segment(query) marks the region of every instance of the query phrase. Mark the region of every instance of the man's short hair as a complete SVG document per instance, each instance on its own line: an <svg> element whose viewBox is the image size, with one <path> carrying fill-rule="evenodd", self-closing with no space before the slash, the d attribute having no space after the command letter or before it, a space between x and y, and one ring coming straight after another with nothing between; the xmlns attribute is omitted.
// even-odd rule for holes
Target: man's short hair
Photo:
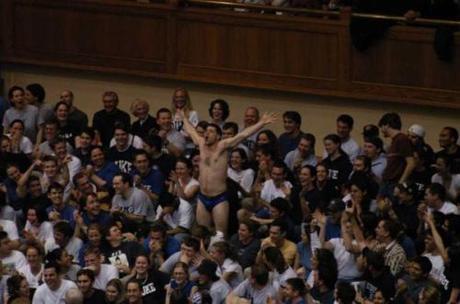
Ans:
<svg viewBox="0 0 460 304"><path fill-rule="evenodd" d="M354 288L350 283L341 281L337 283L336 288L336 292L337 300L338 300L343 304L353 304L356 296L356 292Z"/></svg>
<svg viewBox="0 0 460 304"><path fill-rule="evenodd" d="M172 207L176 209L179 206L180 202L180 198L166 191L163 191L159 196L159 203L162 208L168 207Z"/></svg>
<svg viewBox="0 0 460 304"><path fill-rule="evenodd" d="M95 246L91 246L87 247L84 251L84 256L89 256L87 255L93 254L97 256L99 256L101 255L101 251L99 247Z"/></svg>
<svg viewBox="0 0 460 304"><path fill-rule="evenodd" d="M18 86L12 86L8 91L8 98L11 100L13 97L13 93L18 90L22 92L23 93L24 93L24 89L22 87Z"/></svg>
<svg viewBox="0 0 460 304"><path fill-rule="evenodd" d="M316 137L313 134L309 133L302 133L299 137L299 141L303 139L307 141L308 142L310 142L312 150L314 150L315 145L316 141Z"/></svg>
<svg viewBox="0 0 460 304"><path fill-rule="evenodd" d="M79 133L80 136L84 134L85 134L89 135L91 139L94 139L95 137L95 132L93 128L91 127L84 127L84 129L83 127Z"/></svg>
<svg viewBox="0 0 460 304"><path fill-rule="evenodd" d="M59 274L61 270L60 266L59 265L56 261L47 261L44 266L44 269L49 269L54 268L57 274Z"/></svg>
<svg viewBox="0 0 460 304"><path fill-rule="evenodd" d="M70 224L71 223L69 223L65 221L58 221L54 226L54 232L58 232L63 234L64 236L64 238L69 238L69 239L73 236L74 232L74 230Z"/></svg>
<svg viewBox="0 0 460 304"><path fill-rule="evenodd" d="M452 137L453 138L455 142L457 142L459 137L459 134L456 128L448 126L447 126L442 129L447 130L448 130L450 137Z"/></svg>
<svg viewBox="0 0 460 304"><path fill-rule="evenodd" d="M112 91L107 91L103 93L102 98L109 97L111 97L118 105L119 100L118 95L116 92Z"/></svg>
<svg viewBox="0 0 460 304"><path fill-rule="evenodd" d="M206 128L207 128L211 127L215 129L217 134L221 137L222 137L222 131L220 127L216 124L212 123L208 123Z"/></svg>
<svg viewBox="0 0 460 304"><path fill-rule="evenodd" d="M377 150L382 151L383 151L383 141L378 137L366 137L364 140L365 143L369 143L376 147Z"/></svg>
<svg viewBox="0 0 460 304"><path fill-rule="evenodd" d="M165 107L161 108L157 111L156 115L157 119L160 115L160 114L165 113L167 113L172 116L172 112L167 108L163 108Z"/></svg>
<svg viewBox="0 0 460 304"><path fill-rule="evenodd" d="M289 119L293 121L298 125L300 126L302 122L302 119L300 113L296 111L285 111L283 115L283 119Z"/></svg>
<svg viewBox="0 0 460 304"><path fill-rule="evenodd" d="M275 161L272 167L272 169L276 167L277 168L281 168L283 169L283 173L286 173L287 166L286 165L282 160L278 160L276 161Z"/></svg>
<svg viewBox="0 0 460 304"><path fill-rule="evenodd" d="M276 219L271 223L270 227L278 227L280 228L280 232L281 234L285 234L287 230L287 223L283 220L279 218L277 219Z"/></svg>
<svg viewBox="0 0 460 304"><path fill-rule="evenodd" d="M131 175L127 174L129 173L122 172L120 172L116 174L115 173L114 178L120 176L123 184L128 183L131 188L133 185L133 181Z"/></svg>
<svg viewBox="0 0 460 304"><path fill-rule="evenodd" d="M116 123L115 121L114 128L114 133L117 130L121 130L125 132L125 133L129 133L130 131L130 126L122 122L118 121Z"/></svg>
<svg viewBox="0 0 460 304"><path fill-rule="evenodd" d="M432 263L428 257L424 256L417 256L413 258L411 262L419 265L424 276L425 276L429 275L432 269Z"/></svg>
<svg viewBox="0 0 460 304"><path fill-rule="evenodd" d="M239 130L239 129L238 125L234 122L228 122L224 123L224 124L222 128L223 130L232 129L234 134L237 134Z"/></svg>
<svg viewBox="0 0 460 304"><path fill-rule="evenodd" d="M267 267L263 264L259 263L260 264L254 264L251 268L251 276L255 281L258 285L265 286L269 281L269 271Z"/></svg>
<svg viewBox="0 0 460 304"><path fill-rule="evenodd" d="M397 130L401 130L402 124L399 114L398 114L394 112L390 112L392 113L387 113L383 115L379 121L378 125L379 127L388 126L393 129Z"/></svg>
<svg viewBox="0 0 460 304"><path fill-rule="evenodd" d="M285 199L280 197L274 199L270 202L270 206L274 208L275 208L282 213L286 213L290 208L289 207L289 202Z"/></svg>
<svg viewBox="0 0 460 304"><path fill-rule="evenodd" d="M242 224L246 226L250 233L254 235L257 231L259 225L255 222L248 219L243 219L238 223L241 224Z"/></svg>
<svg viewBox="0 0 460 304"><path fill-rule="evenodd" d="M64 144L66 148L67 146L67 141L65 139L61 138L57 137L59 138L55 138L52 142L49 143L50 147L54 150L57 145L60 144Z"/></svg>
<svg viewBox="0 0 460 304"><path fill-rule="evenodd" d="M80 289L76 288L69 288L65 294L65 303L68 304L83 304L84 302L84 297Z"/></svg>
<svg viewBox="0 0 460 304"><path fill-rule="evenodd" d="M352 129L354 124L354 120L351 115L345 114L339 115L336 121L339 122L346 124L350 129Z"/></svg>
<svg viewBox="0 0 460 304"><path fill-rule="evenodd" d="M63 192L64 190L64 188L60 183L56 182L52 182L48 189L48 192L46 193L50 194L52 190L57 190L55 191Z"/></svg>
<svg viewBox="0 0 460 304"><path fill-rule="evenodd" d="M166 233L168 229L167 228L164 224L160 223L157 222L152 225L150 229L150 232L155 232L153 233L160 232L164 238L165 236L166 238Z"/></svg>
<svg viewBox="0 0 460 304"><path fill-rule="evenodd" d="M429 192L433 195L436 195L442 201L444 201L446 198L446 190L444 186L442 184L438 183L431 183L427 188Z"/></svg>
<svg viewBox="0 0 460 304"><path fill-rule="evenodd" d="M76 275L78 279L78 277L83 275L87 276L90 280L92 282L96 281L95 280L95 274L93 270L87 268L83 268L79 270Z"/></svg>
<svg viewBox="0 0 460 304"><path fill-rule="evenodd" d="M197 253L200 249L200 242L196 239L192 237L186 237L182 242L185 246L192 247Z"/></svg>

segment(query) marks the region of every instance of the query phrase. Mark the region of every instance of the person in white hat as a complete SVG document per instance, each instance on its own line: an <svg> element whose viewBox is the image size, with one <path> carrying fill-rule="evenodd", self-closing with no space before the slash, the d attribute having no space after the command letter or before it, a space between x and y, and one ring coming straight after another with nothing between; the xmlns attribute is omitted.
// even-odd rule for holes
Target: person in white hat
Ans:
<svg viewBox="0 0 460 304"><path fill-rule="evenodd" d="M424 166L429 167L434 161L434 152L431 146L426 143L424 139L426 133L424 127L418 124L413 124L407 129L407 134L409 138L413 144L416 151L422 153L418 153L419 155L422 154L424 159Z"/></svg>

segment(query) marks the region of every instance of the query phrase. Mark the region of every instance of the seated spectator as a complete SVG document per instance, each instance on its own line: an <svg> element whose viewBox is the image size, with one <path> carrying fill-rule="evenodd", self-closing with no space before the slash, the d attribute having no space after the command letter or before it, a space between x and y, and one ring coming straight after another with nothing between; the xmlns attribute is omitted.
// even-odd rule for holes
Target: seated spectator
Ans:
<svg viewBox="0 0 460 304"><path fill-rule="evenodd" d="M82 268L72 262L73 256L68 254L66 250L62 248L56 248L46 254L45 259L46 263L51 263L49 262L55 263L59 266L60 270L59 275L63 278L75 282L77 278L77 272Z"/></svg>
<svg viewBox="0 0 460 304"><path fill-rule="evenodd" d="M213 303L224 303L227 297L231 290L231 288L225 280L219 278L216 274L217 264L209 260L203 260L197 269L199 274L198 281L198 286L204 287L204 290L192 292L192 302L196 303L198 300L204 301L204 293L207 293L211 298Z"/></svg>
<svg viewBox="0 0 460 304"><path fill-rule="evenodd" d="M317 164L317 159L315 153L315 144L316 140L313 134L308 133L306 134L301 134L297 148L294 150L289 152L284 159L284 161L288 168L295 173L296 173L303 167L307 165L316 166Z"/></svg>
<svg viewBox="0 0 460 304"><path fill-rule="evenodd" d="M77 288L77 286L74 282L64 279L59 276L60 271L60 267L55 263L47 263L44 267L44 284L39 286L34 294L33 299L33 304L42 304L57 303L64 302L64 298L67 291L72 288Z"/></svg>
<svg viewBox="0 0 460 304"><path fill-rule="evenodd" d="M0 231L0 258L2 265L3 275L12 275L15 269L19 268L24 267L27 263L26 259L22 252L12 249L10 237L9 239L7 232L3 231Z"/></svg>
<svg viewBox="0 0 460 304"><path fill-rule="evenodd" d="M131 173L132 174L134 183L136 187L144 191L152 202L158 202L159 195L163 191L164 185L164 177L160 170L156 168L151 166L150 158L145 150L138 150L134 155L133 159L134 167Z"/></svg>
<svg viewBox="0 0 460 304"><path fill-rule="evenodd" d="M342 186L347 180L352 170L352 165L347 154L341 149L341 138L337 135L331 134L324 137L324 144L327 156L322 162L328 170L328 176L330 180L334 181L337 185Z"/></svg>
<svg viewBox="0 0 460 304"><path fill-rule="evenodd" d="M243 271L241 266L237 261L235 256L233 250L228 243L223 241L213 243L210 247L209 254L206 252L202 253L217 264L217 270L216 272L217 276L224 280L233 288L240 284L243 280Z"/></svg>
<svg viewBox="0 0 460 304"><path fill-rule="evenodd" d="M159 268L160 265L173 254L180 251L181 246L179 241L175 237L167 235L167 227L164 225L159 223L155 223L150 229L149 235L144 240L143 246L146 253L149 253L152 261L153 267Z"/></svg>
<svg viewBox="0 0 460 304"><path fill-rule="evenodd" d="M280 154L280 148L279 144L278 139L275 134L271 130L267 129L264 129L257 133L256 142L253 149L254 153L256 151L258 147L265 145L271 147L271 149L273 153L273 159L278 159Z"/></svg>
<svg viewBox="0 0 460 304"><path fill-rule="evenodd" d="M75 226L75 215L77 211L69 205L65 203L64 198L64 188L59 183L55 182L49 186L48 191L48 197L52 204L46 210L49 220L54 223L61 220L66 221L73 227Z"/></svg>
<svg viewBox="0 0 460 304"><path fill-rule="evenodd" d="M159 201L159 205L156 211L156 220L162 222L168 226L167 234L173 236L180 241L185 237L186 237L194 221L194 212L192 206L186 201L180 198L176 197L168 192L163 192L160 196Z"/></svg>
<svg viewBox="0 0 460 304"><path fill-rule="evenodd" d="M399 232L399 228L394 221L390 220L380 220L380 221L376 229L376 238L378 242L376 249L378 251L383 252L385 266L388 266L391 273L395 277L399 275L403 269L405 265L407 260L406 255L404 250L398 242L397 239Z"/></svg>
<svg viewBox="0 0 460 304"><path fill-rule="evenodd" d="M176 157L170 154L166 153L163 149L163 141L161 137L157 135L148 137L144 141L144 149L148 154L150 158L152 163L152 167L159 169L162 173L164 177L169 177L171 172L175 169Z"/></svg>
<svg viewBox="0 0 460 304"><path fill-rule="evenodd" d="M221 99L216 99L211 102L208 111L210 118L211 118L209 122L214 124L218 126L222 129L228 117L229 117L230 111L228 103L225 100Z"/></svg>
<svg viewBox="0 0 460 304"><path fill-rule="evenodd" d="M113 186L116 193L112 200L112 206L111 210L112 214L116 213L121 214L130 221L136 224L141 224L148 217L152 218L155 215L148 213L153 207L149 198L145 192L133 186L133 182L130 176L126 173L119 173L113 177Z"/></svg>
<svg viewBox="0 0 460 304"><path fill-rule="evenodd" d="M86 304L99 303L103 303L105 296L104 292L100 289L93 288L94 279L95 281L95 276L94 272L90 269L80 269L77 274L77 285L83 295L84 300L83 303Z"/></svg>
<svg viewBox="0 0 460 304"><path fill-rule="evenodd" d="M384 206L381 211L388 214L391 218L395 220L397 219L404 225L405 231L410 238L416 239L417 233L417 228L419 224L419 220L417 216L417 212L418 202L416 199L417 195L417 189L415 184L411 183L404 183L399 185L395 189L395 196L396 200L393 204L389 201L385 200Z"/></svg>
<svg viewBox="0 0 460 304"><path fill-rule="evenodd" d="M48 220L48 216L45 209L34 206L30 206L29 208L25 209L26 221L23 232L24 238L28 241L35 241L43 245L44 245L47 240L53 238L53 226Z"/></svg>
<svg viewBox="0 0 460 304"><path fill-rule="evenodd" d="M129 129L127 125L117 123L114 127L114 133L115 145L111 146L108 152L107 156L108 160L112 161L118 166L120 171L124 173L131 173L133 166L133 155L139 150L134 147L133 142L129 140Z"/></svg>
<svg viewBox="0 0 460 304"><path fill-rule="evenodd" d="M458 210L457 206L450 202L446 200L446 190L441 184L437 183L433 183L427 187L425 193L425 202L430 212L438 211L446 215L449 214L458 214Z"/></svg>
<svg viewBox="0 0 460 304"><path fill-rule="evenodd" d="M235 181L240 186L243 191L243 194L247 194L250 193L254 180L255 173L252 169L247 167L248 163L248 158L246 153L243 149L239 148L235 148L231 151L227 173L228 177Z"/></svg>
<svg viewBox="0 0 460 304"><path fill-rule="evenodd" d="M265 304L270 299L274 299L277 297L278 291L273 285L269 278L269 271L267 267L263 264L253 264L251 267L250 278L246 279L240 284L228 295L227 302L234 303L240 302L242 300L246 300L251 303L258 304Z"/></svg>
<svg viewBox="0 0 460 304"><path fill-rule="evenodd" d="M143 303L142 291L141 282L137 280L130 280L126 285L126 301L122 302L124 304L143 304L144 302Z"/></svg>
<svg viewBox="0 0 460 304"><path fill-rule="evenodd" d="M283 120L284 128L285 132L280 135L278 139L281 154L281 158L284 159L289 152L295 150L298 146L302 132L300 129L302 121L301 115L295 111L286 111L283 115Z"/></svg>
<svg viewBox="0 0 460 304"><path fill-rule="evenodd" d="M25 252L27 264L19 268L17 268L17 272L23 276L24 276L28 283L30 289L33 294L38 287L42 284L44 266L43 262L44 254L42 246L32 243L27 246Z"/></svg>
<svg viewBox="0 0 460 304"><path fill-rule="evenodd" d="M340 190L337 184L337 182L330 179L329 174L328 168L322 162L316 166L316 180L315 185L319 193L320 201L327 202L331 202L332 200L340 197Z"/></svg>
<svg viewBox="0 0 460 304"><path fill-rule="evenodd" d="M335 285L337 281L337 265L333 256L327 255L324 252L317 255L318 264L315 271L316 275L313 276L313 287L311 290L311 295L313 299L321 303L330 304L334 304L334 295ZM325 258L326 255L329 258Z"/></svg>
<svg viewBox="0 0 460 304"><path fill-rule="evenodd" d="M136 98L132 103L130 107L131 114L132 114L138 119L132 123L131 128L132 135L136 136L141 139L147 138L151 131L152 130L157 130L158 126L154 117L152 117L149 113L150 108L148 102L142 99ZM144 147L140 146L135 148L141 149Z"/></svg>
<svg viewBox="0 0 460 304"><path fill-rule="evenodd" d="M293 265L297 254L297 247L294 243L287 239L286 228L286 223L280 220L276 220L270 225L269 232L269 237L262 240L261 247L262 249L271 246L276 247L280 249L283 255L284 259L288 265Z"/></svg>
<svg viewBox="0 0 460 304"><path fill-rule="evenodd" d="M11 140L11 152L16 154L21 152L31 158L33 150L33 145L30 139L24 136L24 124L22 120L16 119L11 122L10 125L8 137L9 136Z"/></svg>
<svg viewBox="0 0 460 304"><path fill-rule="evenodd" d="M170 274L174 266L177 262L181 261L188 265L189 269L189 272L191 275L195 273L200 262L199 262L202 258L200 254L200 245L199 241L194 238L188 237L182 241L181 246L181 250L175 253L168 258L161 266L159 270L167 274Z"/></svg>
<svg viewBox="0 0 460 304"><path fill-rule="evenodd" d="M68 120L72 123L78 125L79 130L82 130L88 126L88 116L74 105L74 95L72 91L68 90L65 90L61 92L60 97L60 101L66 102L69 107Z"/></svg>
<svg viewBox="0 0 460 304"><path fill-rule="evenodd" d="M395 301L410 302L416 303L419 299L419 295L422 290L432 282L429 278L430 272L432 268L432 263L428 258L423 256L419 256L409 261L409 265L406 267L408 274L404 276L399 280L398 284L398 288Z"/></svg>
<svg viewBox="0 0 460 304"><path fill-rule="evenodd" d="M379 183L382 181L382 176L387 164L386 156L383 150L383 142L380 138L376 137L370 137L365 139L363 150L364 155L371 159L371 169L373 174L377 179Z"/></svg>
<svg viewBox="0 0 460 304"><path fill-rule="evenodd" d="M102 99L104 109L99 111L94 114L93 119L92 125L96 132L96 136L100 141L105 148L108 148L110 141L114 135L115 128L114 128L117 123L126 126L130 126L130 118L129 114L117 108L119 101L117 93L111 91L103 92Z"/></svg>
<svg viewBox="0 0 460 304"><path fill-rule="evenodd" d="M76 139L81 131L79 128L79 124L69 121L68 116L69 110L69 106L64 102L58 102L54 108L55 114L58 124L58 138L65 140L68 143L74 148L76 147Z"/></svg>
<svg viewBox="0 0 460 304"><path fill-rule="evenodd" d="M195 283L189 279L189 275L188 268L187 264L181 262L177 262L174 266L173 271L171 277L172 278L170 282L166 287L166 303L178 303L186 301L190 297L192 288L195 286Z"/></svg>
<svg viewBox="0 0 460 304"><path fill-rule="evenodd" d="M75 152L74 150L73 155L77 157L81 162L84 167L85 167L91 163L91 158L90 151L91 153L92 144L95 139L95 134L94 129L87 127L84 128L79 131L77 141Z"/></svg>
<svg viewBox="0 0 460 304"><path fill-rule="evenodd" d="M7 283L7 293L6 297L7 299L6 303L16 303L21 301L25 301L26 303L30 303L30 295L31 295L29 286L28 282L24 276L15 274L8 278Z"/></svg>
<svg viewBox="0 0 460 304"><path fill-rule="evenodd" d="M38 145L38 154L36 150L35 155L37 157L41 157L55 154L51 147L51 143L55 142L58 138L59 124L56 119L50 119L45 122L43 127L44 141ZM67 151L71 153L73 152L73 149L69 142L66 142Z"/></svg>
<svg viewBox="0 0 460 304"><path fill-rule="evenodd" d="M337 303L346 304L351 304L356 303L355 300L356 296L356 292L353 286L349 283L345 282L342 282L338 281L336 285L335 294L335 300Z"/></svg>
<svg viewBox="0 0 460 304"><path fill-rule="evenodd" d="M106 287L105 296L105 304L119 304L123 301L124 297L124 288L122 282L118 279L113 279L108 282L108 283Z"/></svg>
<svg viewBox="0 0 460 304"><path fill-rule="evenodd" d="M38 110L35 106L27 104L24 95L25 91L22 87L14 86L9 89L8 94L8 98L12 107L8 109L5 113L3 117L3 122L4 132L8 134L11 123L15 120L21 120L24 125L24 136L28 137L34 144L37 138L38 128L43 122L39 121L39 115Z"/></svg>
<svg viewBox="0 0 460 304"><path fill-rule="evenodd" d="M142 303L146 303L161 304L165 303L166 292L165 287L169 282L169 275L166 274L154 268L150 267L149 258L145 255L140 255L136 257L134 268L132 274L125 276L122 280L122 282L128 282L131 280L135 280L140 282L142 293Z"/></svg>
<svg viewBox="0 0 460 304"><path fill-rule="evenodd" d="M98 146L94 146L90 151L91 165L87 166L86 169L92 181L96 184L99 189L103 188L107 189L111 189L114 176L120 172L119 167L115 163L111 161L107 161L103 151L102 147Z"/></svg>
<svg viewBox="0 0 460 304"><path fill-rule="evenodd" d="M283 162L279 161L274 163L271 170L270 179L264 182L260 194L260 198L266 202L270 202L276 198L289 198L291 193L292 185L289 181L286 180L287 170Z"/></svg>
<svg viewBox="0 0 460 304"><path fill-rule="evenodd" d="M222 139L223 139L231 138L237 135L239 131L239 127L238 127L237 123L233 122L226 122L222 127ZM247 148L243 143L239 143L235 148L240 148L244 150L247 154L249 154L249 150ZM230 150L229 155L231 152Z"/></svg>
<svg viewBox="0 0 460 304"><path fill-rule="evenodd" d="M195 206L197 202L197 196L199 189L199 181L192 177L193 172L193 166L192 162L188 158L181 157L176 160L175 170L171 172L169 179L170 181L169 188L169 192L176 196L177 196L186 201L193 206Z"/></svg>
<svg viewBox="0 0 460 304"><path fill-rule="evenodd" d="M0 177L4 178L7 176L6 171L6 164L13 163L17 164L21 172L25 172L31 163L30 159L23 153L12 153L11 146L11 139L5 135L0 136Z"/></svg>
<svg viewBox="0 0 460 304"><path fill-rule="evenodd" d="M299 278L290 278L286 280L286 284L284 289L282 291L284 299L289 303L298 303L300 304L305 303L305 297L307 293L307 288L306 288L304 280L303 280Z"/></svg>
<svg viewBox="0 0 460 304"><path fill-rule="evenodd" d="M282 289L286 288L286 282L288 279L297 277L297 275L285 259L280 249L280 248L269 246L261 249L261 258L259 262L263 262L267 266L270 271L272 275L272 283L275 289Z"/></svg>
<svg viewBox="0 0 460 304"><path fill-rule="evenodd" d="M54 236L52 239L48 239L45 243L45 251L49 252L57 248L65 249L71 256L72 262L78 263L78 259L79 253L83 245L82 239L74 236L74 231L68 222L62 221L58 221L54 226L53 232Z"/></svg>
<svg viewBox="0 0 460 304"><path fill-rule="evenodd" d="M38 119L40 122L40 127L42 127L42 123L52 118L54 113L53 114L53 109L51 105L47 104L44 102L46 95L45 88L44 90L43 86L37 83L33 83L26 86L24 97L25 101L30 105L37 107L38 111ZM40 137L39 141L42 139Z"/></svg>
<svg viewBox="0 0 460 304"><path fill-rule="evenodd" d="M241 129L245 129L254 125L260 120L260 115L259 111L256 107L252 106L250 106L246 108L244 115L243 121L244 123ZM257 141L257 137L260 132L256 132L250 136L242 142L247 148L250 152L250 155L248 155L248 158L252 159L252 153L255 147ZM276 136L274 136L276 140Z"/></svg>
<svg viewBox="0 0 460 304"><path fill-rule="evenodd" d="M92 281L92 286L97 289L104 290L107 285L111 280L119 277L119 273L117 268L111 264L107 264L103 263L104 258L101 253L100 249L97 247L89 247L85 249L84 255L85 267L93 271L94 277Z"/></svg>
<svg viewBox="0 0 460 304"><path fill-rule="evenodd" d="M139 255L144 254L144 251L141 245L135 241L125 241L121 231L119 227L115 224L110 224L107 229L106 238L108 245L104 250L103 255L106 260L104 261L109 263L117 268L119 272L121 277L130 273L135 263L135 258Z"/></svg>
<svg viewBox="0 0 460 304"><path fill-rule="evenodd" d="M230 240L230 245L233 247L237 254L237 260L243 269L243 270L249 267L255 263L258 251L259 251L261 242L255 235L257 231L257 226L254 222L247 220L242 220L239 224L239 228L237 233L232 236Z"/></svg>
<svg viewBox="0 0 460 304"><path fill-rule="evenodd" d="M94 223L96 223L104 227L111 222L112 219L111 215L107 211L101 210L101 205L99 201L96 193L92 192L86 198L85 205L83 210L77 218L77 223L84 234L86 235L88 230L88 226Z"/></svg>
<svg viewBox="0 0 460 304"><path fill-rule="evenodd" d="M436 157L435 164L433 165L436 173L431 177L431 183L438 183L444 186L446 190L446 196L448 200L453 201L457 199L458 194L458 190L460 187L460 174L452 174L452 165L449 160L451 159L444 155L440 155Z"/></svg>
<svg viewBox="0 0 460 304"><path fill-rule="evenodd" d="M172 114L170 110L166 108L162 108L157 111L157 115L156 117L159 128L158 136L160 136L162 140L163 144L163 148L167 150L169 154L171 154L176 157L179 157L185 149L185 140L184 136L173 128L172 119Z"/></svg>

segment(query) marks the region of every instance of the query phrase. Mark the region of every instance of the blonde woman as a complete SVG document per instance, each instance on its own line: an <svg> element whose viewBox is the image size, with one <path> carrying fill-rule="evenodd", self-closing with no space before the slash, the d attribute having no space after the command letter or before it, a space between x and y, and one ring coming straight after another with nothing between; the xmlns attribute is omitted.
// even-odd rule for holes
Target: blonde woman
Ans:
<svg viewBox="0 0 460 304"><path fill-rule="evenodd" d="M183 121L181 116L177 112L177 110L184 110L184 117L188 118L189 122L195 127L198 125L199 121L197 112L193 108L188 92L185 88L176 88L174 92L172 97L172 101L171 110L173 118L173 126L175 130L182 133L186 139L186 150L191 151L195 146L188 135L183 128Z"/></svg>
<svg viewBox="0 0 460 304"><path fill-rule="evenodd" d="M157 129L156 119L149 114L149 106L148 102L142 99L136 98L132 103L130 107L130 113L138 119L132 123L131 129L131 133L143 139L148 136L149 132L153 129Z"/></svg>

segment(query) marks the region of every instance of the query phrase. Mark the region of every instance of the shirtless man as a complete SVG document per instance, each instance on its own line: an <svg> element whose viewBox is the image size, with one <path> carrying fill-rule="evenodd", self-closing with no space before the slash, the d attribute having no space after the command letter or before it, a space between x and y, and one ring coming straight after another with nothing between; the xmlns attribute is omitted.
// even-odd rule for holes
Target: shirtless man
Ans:
<svg viewBox="0 0 460 304"><path fill-rule="evenodd" d="M200 153L200 172L199 176L200 188L200 192L198 195L197 216L196 216L198 224L210 227L213 221L215 226L217 235L225 235L227 231L229 207L226 192L226 186L228 155L227 150L231 149L236 146L242 141L265 126L275 121L277 116L276 114L264 114L260 120L255 124L245 129L233 137L221 140L222 132L218 126L212 123L207 125L204 138L199 136L195 129L187 119L183 119L185 131L190 135L194 143L199 147ZM181 117L185 116L180 112Z"/></svg>

